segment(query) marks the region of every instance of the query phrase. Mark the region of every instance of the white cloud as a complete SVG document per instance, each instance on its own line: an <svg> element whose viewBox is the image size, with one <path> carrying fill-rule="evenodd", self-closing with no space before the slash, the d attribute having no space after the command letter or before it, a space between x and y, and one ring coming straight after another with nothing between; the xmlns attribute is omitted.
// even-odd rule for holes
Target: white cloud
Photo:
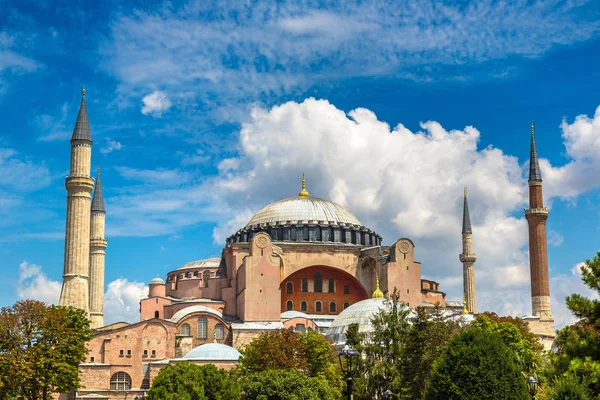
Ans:
<svg viewBox="0 0 600 400"><path fill-rule="evenodd" d="M151 115L156 117L160 116L170 108L172 104L166 93L157 90L146 96L142 98L143 106L141 110L142 114L147 115Z"/></svg>
<svg viewBox="0 0 600 400"><path fill-rule="evenodd" d="M118 278L108 284L104 300L104 321L105 325L121 321L133 323L139 321L140 316L139 311L139 303L140 299L147 296L149 288L143 283L134 281L132 282L124 278Z"/></svg>
<svg viewBox="0 0 600 400"><path fill-rule="evenodd" d="M19 279L17 283L17 295L19 299L32 299L42 301L51 304L58 304L61 288L61 283L50 279L47 276L42 270L41 266L23 261L19 266Z"/></svg>
<svg viewBox="0 0 600 400"><path fill-rule="evenodd" d="M124 179L150 183L168 185L175 185L188 182L191 178L189 173L175 169L170 170L166 169L147 170L131 168L122 166L114 167Z"/></svg>
<svg viewBox="0 0 600 400"><path fill-rule="evenodd" d="M38 115L34 120L34 124L41 133L37 140L48 142L51 141L66 141L71 137L72 133L66 126L69 108L68 103L64 103L61 107L58 117L53 115L45 114Z"/></svg>
<svg viewBox="0 0 600 400"><path fill-rule="evenodd" d="M9 148L0 148L0 185L20 192L28 192L50 185L50 174L47 166L43 163L37 163L30 161L27 157L13 149Z"/></svg>
<svg viewBox="0 0 600 400"><path fill-rule="evenodd" d="M123 97L138 96L159 87L183 93L207 106L217 118L226 119L247 103L285 93L293 93L317 83L341 78L371 76L396 76L426 82L438 79L470 80L482 76L498 79L514 72L513 59L540 57L556 47L585 41L596 36L600 30L600 22L595 14L586 12L586 1L566 2L555 0L530 4L524 1L497 3L479 1L450 5L434 0L415 2L406 1L386 3L354 0L323 9L311 3L282 4L277 2L254 4L250 13L245 3L237 1L203 2L193 0L178 8L167 4L158 11L136 10L130 13L119 13L111 24L111 37L103 44L104 67L121 81L119 92ZM153 99L141 112L159 114L165 108Z"/></svg>
<svg viewBox="0 0 600 400"><path fill-rule="evenodd" d="M100 149L101 154L105 154L103 155L109 154L114 151L116 150L120 150L123 148L122 147L121 143L115 140L111 140L110 138L105 138L106 142L105 146Z"/></svg>

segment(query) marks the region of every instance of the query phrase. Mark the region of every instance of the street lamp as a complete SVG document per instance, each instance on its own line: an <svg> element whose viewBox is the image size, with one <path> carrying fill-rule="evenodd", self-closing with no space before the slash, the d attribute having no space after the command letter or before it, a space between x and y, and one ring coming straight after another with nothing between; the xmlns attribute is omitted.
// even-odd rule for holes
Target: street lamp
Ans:
<svg viewBox="0 0 600 400"><path fill-rule="evenodd" d="M387 390L383 393L384 398L390 398L395 394L389 389Z"/></svg>
<svg viewBox="0 0 600 400"><path fill-rule="evenodd" d="M538 389L538 384L539 382L533 375L526 380L531 399L534 399Z"/></svg>
<svg viewBox="0 0 600 400"><path fill-rule="evenodd" d="M347 386L347 400L353 400L353 380L352 378L356 371L358 362L359 352L350 345L345 345L343 349L339 352L339 361L342 372L346 378Z"/></svg>

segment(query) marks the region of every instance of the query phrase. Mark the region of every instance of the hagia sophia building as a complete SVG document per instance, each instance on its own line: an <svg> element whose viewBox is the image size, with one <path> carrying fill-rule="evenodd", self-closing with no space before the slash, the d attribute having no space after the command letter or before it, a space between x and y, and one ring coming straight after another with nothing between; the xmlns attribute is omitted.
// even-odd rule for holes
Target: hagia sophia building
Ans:
<svg viewBox="0 0 600 400"><path fill-rule="evenodd" d="M238 351L260 334L275 329L292 328L296 331L317 330L327 335L329 329L352 316L369 320L368 310L373 301L383 301L395 289L407 307L433 307L437 303L451 314L476 313L475 256L466 190L464 194L462 249L459 259L463 265L464 301L449 301L437 282L421 279L421 265L415 258L415 244L408 238L401 238L386 247L378 234L362 224L352 212L330 201L310 196L303 178L298 195L268 204L227 239L220 257L190 262L149 283L149 295L140 301L140 321L132 324L121 322L104 326L103 316L105 253L108 243L105 237L105 207L99 169L96 181L90 177L92 140L87 114L85 93L82 89L82 100L71 141L70 175L66 178L67 206L63 282L59 305L78 307L88 313L94 332L86 362L80 365L82 387L75 398L116 399L142 397L160 368L180 360L198 363L212 363L224 368L231 368L241 355ZM532 303L532 315L524 318L547 346L554 338L554 321L550 307L546 230L548 211L542 204L542 180L538 162L532 125L529 185L530 206L525 212L529 227L529 239Z"/></svg>

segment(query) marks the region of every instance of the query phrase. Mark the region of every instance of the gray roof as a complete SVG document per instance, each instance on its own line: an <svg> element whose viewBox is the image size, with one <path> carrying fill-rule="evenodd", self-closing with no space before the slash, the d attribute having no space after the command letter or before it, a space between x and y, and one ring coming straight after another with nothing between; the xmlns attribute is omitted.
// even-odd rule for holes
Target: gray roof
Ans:
<svg viewBox="0 0 600 400"><path fill-rule="evenodd" d="M187 307L178 311L169 319L171 322L178 323L181 319L190 314L198 312L211 314L216 316L220 318L224 318L223 317L222 313L212 308L206 306L198 305Z"/></svg>
<svg viewBox="0 0 600 400"><path fill-rule="evenodd" d="M463 214L463 218L462 233L472 233L472 231L470 217L467 198L466 192L465 188L464 199Z"/></svg>
<svg viewBox="0 0 600 400"><path fill-rule="evenodd" d="M530 162L529 181L542 181L541 171L539 165L535 141L535 126L532 122L531 129L531 143L530 158Z"/></svg>
<svg viewBox="0 0 600 400"><path fill-rule="evenodd" d="M100 170L98 167L97 174L97 178L93 197L91 207L91 211L105 212L105 208L102 190L100 175Z"/></svg>
<svg viewBox="0 0 600 400"><path fill-rule="evenodd" d="M190 269L199 268L219 268L221 262L221 258L210 258L208 259L198 260L187 263L177 269L178 270Z"/></svg>
<svg viewBox="0 0 600 400"><path fill-rule="evenodd" d="M348 224L360 226L362 225L356 216L351 212L345 208L332 202L323 199L312 197L298 196L281 200L268 205L258 212L249 222L247 226L251 226L268 223L276 225L287 223L289 221L316 221L333 222L339 224Z"/></svg>
<svg viewBox="0 0 600 400"><path fill-rule="evenodd" d="M82 99L79 111L74 130L72 136L71 141L80 140L84 140L92 142L90 129L89 125L87 112L85 98L85 91L82 87Z"/></svg>
<svg viewBox="0 0 600 400"><path fill-rule="evenodd" d="M183 359L189 361L238 361L241 356L240 352L234 348L225 344L213 343L201 345L191 350L183 356Z"/></svg>
<svg viewBox="0 0 600 400"><path fill-rule="evenodd" d="M158 277L153 278L149 283L151 285L155 285L162 284L164 285L165 283L163 279L157 276Z"/></svg>

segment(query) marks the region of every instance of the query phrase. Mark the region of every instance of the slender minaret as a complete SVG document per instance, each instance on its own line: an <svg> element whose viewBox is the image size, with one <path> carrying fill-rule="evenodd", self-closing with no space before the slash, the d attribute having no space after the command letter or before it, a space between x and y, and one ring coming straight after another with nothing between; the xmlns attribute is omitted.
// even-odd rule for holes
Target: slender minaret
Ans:
<svg viewBox="0 0 600 400"><path fill-rule="evenodd" d="M470 313L476 313L476 292L475 287L474 264L477 258L477 254L473 252L472 245L472 232L467 197L467 191L465 187L464 192L463 219L462 232L462 254L459 255L459 259L463 264L463 275L464 305L466 305L466 310Z"/></svg>
<svg viewBox="0 0 600 400"><path fill-rule="evenodd" d="M90 303L89 301L91 326L93 328L98 328L103 326L103 308L104 286L105 252L107 245L107 241L105 237L105 211L100 174L100 169L98 166L97 173L97 179L91 206L90 243L90 248L89 273L90 279L89 283Z"/></svg>
<svg viewBox="0 0 600 400"><path fill-rule="evenodd" d="M85 91L82 87L82 98L81 105L71 140L70 176L66 178L67 202L63 282L59 304L63 306L73 306L89 312L89 282L90 220L90 203L94 182L90 177L91 151L92 144L85 100Z"/></svg>
<svg viewBox="0 0 600 400"><path fill-rule="evenodd" d="M529 227L529 248L532 306L532 314L537 317L540 317L540 321L553 321L551 310L548 270L547 244L546 237L546 221L548 217L548 209L543 207L542 188L542 179L537 154L534 135L535 131L534 123L531 126L531 139L530 162L529 178L528 182L529 186L529 209L525 209L525 214Z"/></svg>

